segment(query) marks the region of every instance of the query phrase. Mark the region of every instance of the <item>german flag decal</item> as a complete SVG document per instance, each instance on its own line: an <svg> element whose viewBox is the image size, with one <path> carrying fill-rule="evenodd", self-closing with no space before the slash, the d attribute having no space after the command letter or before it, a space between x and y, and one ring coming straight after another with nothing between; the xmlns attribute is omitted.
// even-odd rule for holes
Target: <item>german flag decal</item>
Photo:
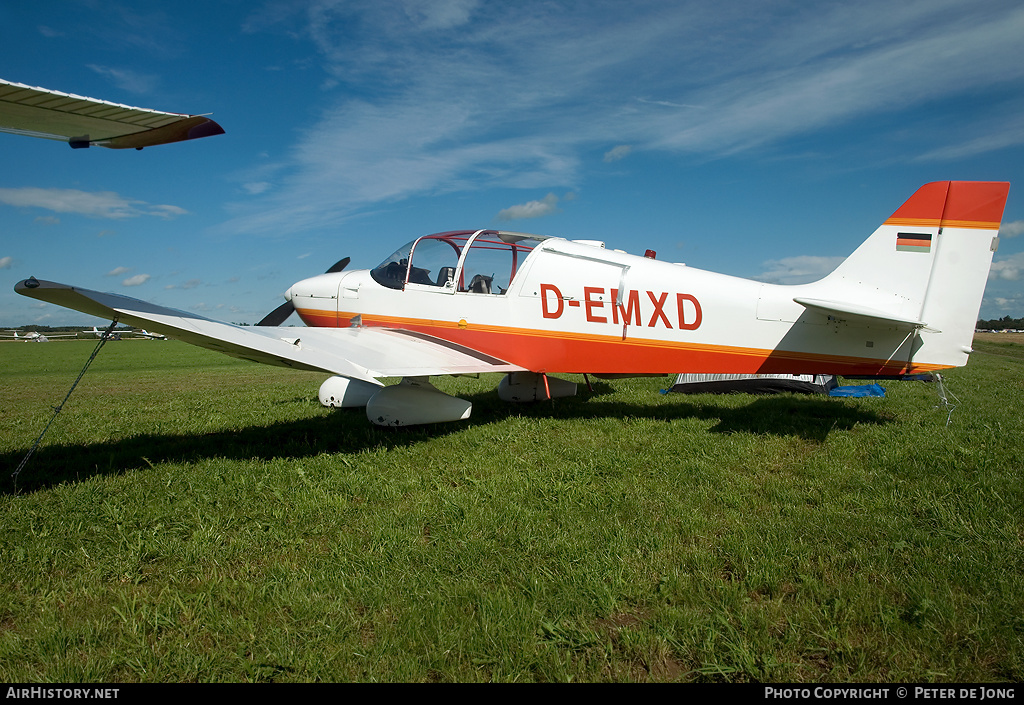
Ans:
<svg viewBox="0 0 1024 705"><path fill-rule="evenodd" d="M898 233L896 241L896 250L907 252L920 252L925 253L930 252L932 236L931 234L909 233Z"/></svg>

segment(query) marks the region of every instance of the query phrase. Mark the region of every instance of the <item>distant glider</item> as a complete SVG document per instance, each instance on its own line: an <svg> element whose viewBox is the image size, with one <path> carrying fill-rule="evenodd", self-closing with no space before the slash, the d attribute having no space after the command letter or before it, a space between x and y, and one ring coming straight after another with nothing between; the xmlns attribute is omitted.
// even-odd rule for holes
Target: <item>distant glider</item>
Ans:
<svg viewBox="0 0 1024 705"><path fill-rule="evenodd" d="M122 336L137 337L142 339L155 340L167 340L167 336L157 333L151 333L144 329L138 330L115 330L108 333L99 330L94 325L91 330L84 330L83 333L92 333L95 337L110 340L121 340Z"/></svg>
<svg viewBox="0 0 1024 705"><path fill-rule="evenodd" d="M171 113L132 107L101 100L0 80L0 132L4 132L66 142L74 149L101 146L113 149L141 148L222 134L226 132L219 124L204 116Z"/></svg>
<svg viewBox="0 0 1024 705"><path fill-rule="evenodd" d="M56 338L69 337L77 337L77 334L51 334L48 336L34 331L25 333L19 336L19 330L11 330L7 332L0 334L0 338L9 338L13 340L27 342L49 342L50 337Z"/></svg>

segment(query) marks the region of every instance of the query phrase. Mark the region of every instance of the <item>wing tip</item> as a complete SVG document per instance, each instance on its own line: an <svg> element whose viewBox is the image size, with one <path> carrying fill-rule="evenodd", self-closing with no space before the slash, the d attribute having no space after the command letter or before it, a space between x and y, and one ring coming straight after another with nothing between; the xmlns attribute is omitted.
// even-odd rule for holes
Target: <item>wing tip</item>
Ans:
<svg viewBox="0 0 1024 705"><path fill-rule="evenodd" d="M143 132L126 135L95 142L95 144L114 149L135 149L214 136L227 133L222 126L214 120L204 116L188 116L180 120L164 126Z"/></svg>

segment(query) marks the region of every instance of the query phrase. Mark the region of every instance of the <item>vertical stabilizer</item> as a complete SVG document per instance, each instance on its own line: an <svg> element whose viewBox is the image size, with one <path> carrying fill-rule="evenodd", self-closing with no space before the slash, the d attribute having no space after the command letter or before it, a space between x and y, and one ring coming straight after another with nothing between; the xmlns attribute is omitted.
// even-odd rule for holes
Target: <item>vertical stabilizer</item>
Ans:
<svg viewBox="0 0 1024 705"><path fill-rule="evenodd" d="M964 365L967 361L993 255L998 243L998 232L1009 188L1006 182L941 181L925 184L890 217L846 261L820 283L826 298L889 313L888 320L918 321L920 330L909 363L911 370Z"/></svg>

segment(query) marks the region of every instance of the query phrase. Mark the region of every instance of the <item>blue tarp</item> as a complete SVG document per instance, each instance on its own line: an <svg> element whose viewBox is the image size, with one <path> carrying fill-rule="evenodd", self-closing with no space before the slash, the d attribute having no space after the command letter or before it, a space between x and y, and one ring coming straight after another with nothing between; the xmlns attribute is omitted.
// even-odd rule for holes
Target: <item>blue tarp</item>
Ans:
<svg viewBox="0 0 1024 705"><path fill-rule="evenodd" d="M870 385L848 386L842 386L836 387L830 390L828 395L836 397L885 397L885 392L884 388L877 384Z"/></svg>

